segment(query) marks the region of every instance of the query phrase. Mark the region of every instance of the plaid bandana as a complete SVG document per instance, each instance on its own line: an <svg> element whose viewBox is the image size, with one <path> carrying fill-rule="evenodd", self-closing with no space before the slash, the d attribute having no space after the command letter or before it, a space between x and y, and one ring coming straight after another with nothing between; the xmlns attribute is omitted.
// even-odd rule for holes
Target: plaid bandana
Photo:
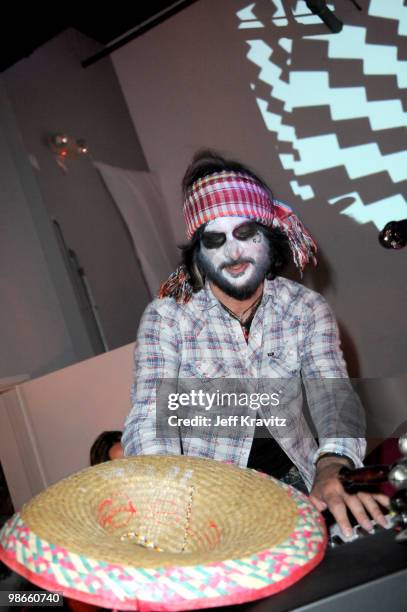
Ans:
<svg viewBox="0 0 407 612"><path fill-rule="evenodd" d="M230 217L237 216L255 220L266 225L271 225L274 217L273 206L267 193L258 183L246 175L226 171L207 176L197 180L192 186L188 196L185 201L183 210L187 229L187 236L189 240L196 230L203 224L220 217Z"/></svg>
<svg viewBox="0 0 407 612"><path fill-rule="evenodd" d="M245 217L270 227L280 229L287 237L293 257L294 262L301 272L310 260L316 265L315 254L318 248L311 236L293 210L285 204L277 200L272 200L269 194L259 183L249 176L242 173L225 171L209 175L197 180L192 186L185 201L183 210L187 229L187 236L189 240L198 228L204 224L219 217ZM193 292L188 282L188 274L184 266L180 266L160 288L159 297L173 296L177 302L188 302Z"/></svg>

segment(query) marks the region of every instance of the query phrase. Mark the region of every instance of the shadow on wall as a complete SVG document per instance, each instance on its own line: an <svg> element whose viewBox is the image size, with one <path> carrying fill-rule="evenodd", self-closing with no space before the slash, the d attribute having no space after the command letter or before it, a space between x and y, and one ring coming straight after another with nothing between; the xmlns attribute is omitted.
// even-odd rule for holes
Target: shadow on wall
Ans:
<svg viewBox="0 0 407 612"><path fill-rule="evenodd" d="M318 254L318 265L314 268L311 264L304 272L302 280L300 274L293 262L290 262L283 276L306 285L319 293L323 294L329 289L335 291L335 283L333 270L323 252L319 249ZM360 363L356 345L351 335L344 324L338 321L341 342L341 346L347 366L350 378L358 378L360 375Z"/></svg>
<svg viewBox="0 0 407 612"><path fill-rule="evenodd" d="M338 322L341 342L341 346L347 366L350 378L360 378L360 364L357 349L352 337L348 332L345 326L339 321Z"/></svg>

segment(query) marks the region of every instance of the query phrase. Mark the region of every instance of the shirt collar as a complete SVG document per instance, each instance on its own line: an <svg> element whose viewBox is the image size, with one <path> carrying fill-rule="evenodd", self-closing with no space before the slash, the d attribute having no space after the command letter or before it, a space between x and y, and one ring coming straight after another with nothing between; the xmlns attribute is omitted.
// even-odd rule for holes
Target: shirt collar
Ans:
<svg viewBox="0 0 407 612"><path fill-rule="evenodd" d="M203 311L211 309L219 305L219 301L214 295L208 282L205 282L204 288L196 294L198 308ZM274 303L275 308L279 309L279 302L277 299L277 292L278 276L276 279L272 280L265 279L263 290L263 298L260 307L264 304L267 304L270 299Z"/></svg>

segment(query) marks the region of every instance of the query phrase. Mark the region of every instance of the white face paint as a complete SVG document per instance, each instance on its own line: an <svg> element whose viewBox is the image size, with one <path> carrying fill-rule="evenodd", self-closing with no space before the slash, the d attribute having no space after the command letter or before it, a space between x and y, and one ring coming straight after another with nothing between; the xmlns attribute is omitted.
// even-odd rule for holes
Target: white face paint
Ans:
<svg viewBox="0 0 407 612"><path fill-rule="evenodd" d="M264 279L270 265L269 256L269 246L265 237L253 222L243 217L220 217L207 224L201 241L200 254L200 261L208 278L227 293L241 299L252 294Z"/></svg>

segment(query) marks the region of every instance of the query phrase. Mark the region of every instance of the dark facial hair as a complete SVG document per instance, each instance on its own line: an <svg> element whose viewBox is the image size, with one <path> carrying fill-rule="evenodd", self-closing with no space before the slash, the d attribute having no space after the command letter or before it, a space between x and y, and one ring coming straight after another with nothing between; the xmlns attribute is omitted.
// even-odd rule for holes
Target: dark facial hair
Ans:
<svg viewBox="0 0 407 612"><path fill-rule="evenodd" d="M261 264L255 264L254 269L254 273L249 281L245 285L238 287L229 282L227 278L222 275L222 271L217 270L209 260L202 255L200 248L198 248L196 259L197 264L203 276L210 281L230 297L242 301L249 298L253 295L265 278L270 266L270 261L268 256ZM244 258L229 263L235 265L246 262L248 260Z"/></svg>

